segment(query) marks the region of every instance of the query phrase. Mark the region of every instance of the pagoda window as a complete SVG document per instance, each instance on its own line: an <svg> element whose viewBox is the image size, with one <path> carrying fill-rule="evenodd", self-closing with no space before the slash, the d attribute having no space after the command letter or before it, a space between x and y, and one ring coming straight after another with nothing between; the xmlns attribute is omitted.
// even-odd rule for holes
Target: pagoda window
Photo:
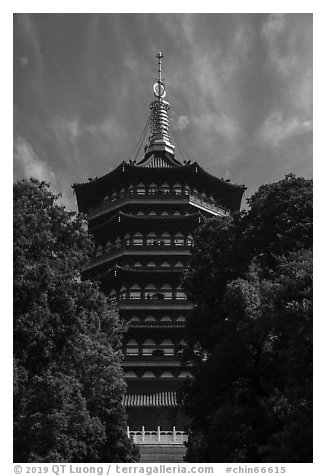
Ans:
<svg viewBox="0 0 326 476"><path fill-rule="evenodd" d="M142 378L155 378L155 374L154 373L150 371L146 371L142 376Z"/></svg>
<svg viewBox="0 0 326 476"><path fill-rule="evenodd" d="M126 378L138 378L137 374L133 371L125 371L124 376Z"/></svg>
<svg viewBox="0 0 326 476"><path fill-rule="evenodd" d="M116 248L120 248L121 246L121 239L118 237L115 242L114 247Z"/></svg>
<svg viewBox="0 0 326 476"><path fill-rule="evenodd" d="M153 284L148 284L145 288L145 298L148 299L155 299L155 297L157 293L157 289L155 285Z"/></svg>
<svg viewBox="0 0 326 476"><path fill-rule="evenodd" d="M157 216L157 213L153 210L149 212L149 216Z"/></svg>
<svg viewBox="0 0 326 476"><path fill-rule="evenodd" d="M143 246L143 238L133 238L132 244L135 246Z"/></svg>
<svg viewBox="0 0 326 476"><path fill-rule="evenodd" d="M191 373L188 371L182 371L178 376L178 378L191 378L193 377Z"/></svg>
<svg viewBox="0 0 326 476"><path fill-rule="evenodd" d="M140 232L137 232L133 237L132 244L135 246L143 246L144 243L143 236Z"/></svg>
<svg viewBox="0 0 326 476"><path fill-rule="evenodd" d="M170 193L170 185L166 183L163 183L161 187L162 193L166 195L169 195Z"/></svg>
<svg viewBox="0 0 326 476"><path fill-rule="evenodd" d="M149 195L154 195L156 194L157 186L156 184L152 183L151 183L148 188L148 191Z"/></svg>
<svg viewBox="0 0 326 476"><path fill-rule="evenodd" d="M138 261L134 263L134 267L142 267L142 263L141 263Z"/></svg>
<svg viewBox="0 0 326 476"><path fill-rule="evenodd" d="M184 188L184 194L188 196L190 193L190 188L187 184Z"/></svg>
<svg viewBox="0 0 326 476"><path fill-rule="evenodd" d="M117 198L117 194L115 190L112 194L111 199L111 201L115 201Z"/></svg>
<svg viewBox="0 0 326 476"><path fill-rule="evenodd" d="M155 342L151 339L147 339L143 342L142 349L142 354L145 355L152 355L153 353L153 351L156 346Z"/></svg>
<svg viewBox="0 0 326 476"><path fill-rule="evenodd" d="M184 235L180 232L179 232L175 234L174 239L174 245L177 246L184 246L185 242Z"/></svg>
<svg viewBox="0 0 326 476"><path fill-rule="evenodd" d="M144 216L145 215L143 211L140 210L137 212L137 216Z"/></svg>
<svg viewBox="0 0 326 476"><path fill-rule="evenodd" d="M174 378L173 374L169 371L164 371L160 376L160 378Z"/></svg>
<svg viewBox="0 0 326 476"><path fill-rule="evenodd" d="M157 300L161 300L165 299L165 297L164 293L163 293L159 291L154 293L153 292L152 299Z"/></svg>
<svg viewBox="0 0 326 476"><path fill-rule="evenodd" d="M178 261L175 265L175 267L179 268L184 267L184 264L182 262Z"/></svg>
<svg viewBox="0 0 326 476"><path fill-rule="evenodd" d="M155 233L152 232L148 234L146 240L146 245L148 246L152 246L156 244L156 240L157 238Z"/></svg>
<svg viewBox="0 0 326 476"><path fill-rule="evenodd" d="M141 298L141 289L137 284L133 284L135 285L131 286L129 293L129 298L132 300L140 300Z"/></svg>
<svg viewBox="0 0 326 476"><path fill-rule="evenodd" d="M170 237L169 233L165 232L161 235L161 240L163 245L166 246L170 246L171 244L171 235Z"/></svg>
<svg viewBox="0 0 326 476"><path fill-rule="evenodd" d="M183 290L179 289L177 289L175 293L175 298L178 300L186 300L186 295Z"/></svg>
<svg viewBox="0 0 326 476"><path fill-rule="evenodd" d="M116 303L117 301L117 294L115 289L112 289L109 294L109 302L112 303Z"/></svg>
<svg viewBox="0 0 326 476"><path fill-rule="evenodd" d="M137 195L145 195L146 191L145 187L143 183L141 183L137 185L136 190Z"/></svg>
<svg viewBox="0 0 326 476"><path fill-rule="evenodd" d="M173 342L169 339L164 339L160 344L160 348L162 348L165 356L169 356L174 355L174 346Z"/></svg>
<svg viewBox="0 0 326 476"><path fill-rule="evenodd" d="M156 349L154 350L152 355L156 357L164 357L164 353L163 350L159 349Z"/></svg>
<svg viewBox="0 0 326 476"><path fill-rule="evenodd" d="M182 315L181 315L177 317L176 321L179 322L185 322L186 320L184 316Z"/></svg>
<svg viewBox="0 0 326 476"><path fill-rule="evenodd" d="M177 183L177 185L176 183L173 187L173 194L176 195L181 195L182 193L182 189L181 185Z"/></svg>
<svg viewBox="0 0 326 476"><path fill-rule="evenodd" d="M186 347L186 343L184 339L180 340L176 347L177 351L177 353L181 356L183 352Z"/></svg>
<svg viewBox="0 0 326 476"><path fill-rule="evenodd" d="M156 265L153 261L149 261L151 262L148 262L147 267L156 267Z"/></svg>
<svg viewBox="0 0 326 476"><path fill-rule="evenodd" d="M181 216L181 212L177 210L172 214L175 216Z"/></svg>
<svg viewBox="0 0 326 476"><path fill-rule="evenodd" d="M162 322L172 321L171 317L167 315L165 315L159 320Z"/></svg>
<svg viewBox="0 0 326 476"><path fill-rule="evenodd" d="M130 290L129 296L130 298L130 300L140 300L141 298L141 291L136 291Z"/></svg>
<svg viewBox="0 0 326 476"><path fill-rule="evenodd" d="M122 188L120 191L120 197L123 197L125 194L125 188Z"/></svg>
<svg viewBox="0 0 326 476"><path fill-rule="evenodd" d="M131 184L128 188L128 192L129 194L133 194L134 192L134 186L132 185Z"/></svg>
<svg viewBox="0 0 326 476"><path fill-rule="evenodd" d="M124 243L127 247L128 246L131 244L130 235L127 233L124 237Z"/></svg>
<svg viewBox="0 0 326 476"><path fill-rule="evenodd" d="M138 344L135 339L131 339L127 342L126 347L126 355L133 356L135 356L139 355L139 348Z"/></svg>
<svg viewBox="0 0 326 476"><path fill-rule="evenodd" d="M187 246L192 246L193 244L193 239L192 235L188 235L186 239L186 242Z"/></svg>
<svg viewBox="0 0 326 476"><path fill-rule="evenodd" d="M120 294L119 296L120 300L126 300L127 298L127 290L125 286L122 286L120 290Z"/></svg>
<svg viewBox="0 0 326 476"><path fill-rule="evenodd" d="M144 320L146 322L154 322L157 320L153 317L155 316L150 315L148 316L146 316Z"/></svg>
<svg viewBox="0 0 326 476"><path fill-rule="evenodd" d="M164 261L161 265L161 267L170 267L170 263L166 261Z"/></svg>
<svg viewBox="0 0 326 476"><path fill-rule="evenodd" d="M139 322L140 320L138 316L135 315L130 318L130 322Z"/></svg>
<svg viewBox="0 0 326 476"><path fill-rule="evenodd" d="M173 296L172 289L170 285L168 284L163 284L161 288L161 292L166 300L172 300Z"/></svg>
<svg viewBox="0 0 326 476"><path fill-rule="evenodd" d="M161 214L162 217L168 217L169 215L169 214L165 209Z"/></svg>
<svg viewBox="0 0 326 476"><path fill-rule="evenodd" d="M184 238L178 238L180 237L174 239L174 245L177 246L184 246L185 242Z"/></svg>

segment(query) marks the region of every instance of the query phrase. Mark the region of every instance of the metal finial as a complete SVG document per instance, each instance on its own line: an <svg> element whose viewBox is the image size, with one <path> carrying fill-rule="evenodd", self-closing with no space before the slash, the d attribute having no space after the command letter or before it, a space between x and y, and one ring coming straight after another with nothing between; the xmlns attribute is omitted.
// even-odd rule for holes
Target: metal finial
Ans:
<svg viewBox="0 0 326 476"><path fill-rule="evenodd" d="M145 153L148 157L151 153L162 152L166 152L173 156L174 156L174 146L170 143L168 111L171 105L166 101L164 99L166 95L166 91L164 82L164 78L162 78L162 61L163 55L160 51L156 56L158 59L158 75L157 82L154 84L153 89L155 100L150 104L151 114L150 124L151 134L149 138L149 143Z"/></svg>
<svg viewBox="0 0 326 476"><path fill-rule="evenodd" d="M156 56L158 59L158 75L159 73L158 81L161 82L162 82L162 75L161 77L162 71L162 61L161 61L164 56L162 53L163 52L159 52Z"/></svg>
<svg viewBox="0 0 326 476"><path fill-rule="evenodd" d="M162 52L159 52L156 56L158 59L158 75L157 82L155 83L153 88L155 97L160 101L164 98L166 94L165 87L162 77L162 61L163 56Z"/></svg>

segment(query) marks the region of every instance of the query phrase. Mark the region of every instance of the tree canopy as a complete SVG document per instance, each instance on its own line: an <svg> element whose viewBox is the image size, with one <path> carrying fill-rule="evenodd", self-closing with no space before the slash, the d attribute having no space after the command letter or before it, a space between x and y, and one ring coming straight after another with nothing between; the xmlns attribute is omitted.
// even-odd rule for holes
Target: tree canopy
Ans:
<svg viewBox="0 0 326 476"><path fill-rule="evenodd" d="M280 182L262 186L249 202L249 210L228 218L207 220L196 233L194 251L184 281L185 290L195 305L187 324L188 344L183 358L196 364L195 379L187 383L178 397L185 411L192 419L186 457L189 462L312 462L312 181L290 175Z"/></svg>
<svg viewBox="0 0 326 476"><path fill-rule="evenodd" d="M121 363L122 355L120 349L124 326L120 320L116 309L112 308L96 283L81 279L81 271L94 247L87 231L86 221L58 204L58 197L51 192L47 183L31 179L17 182L14 186L14 462L130 462L138 460L137 451L126 435L126 420L122 401L125 385Z"/></svg>

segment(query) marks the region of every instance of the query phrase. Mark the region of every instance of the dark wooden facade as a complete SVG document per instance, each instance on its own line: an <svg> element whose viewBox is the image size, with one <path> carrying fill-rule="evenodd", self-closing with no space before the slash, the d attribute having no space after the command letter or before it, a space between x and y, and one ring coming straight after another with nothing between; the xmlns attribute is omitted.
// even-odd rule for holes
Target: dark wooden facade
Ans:
<svg viewBox="0 0 326 476"><path fill-rule="evenodd" d="M130 428L137 429L142 426L166 429L183 426L184 421L177 411L175 393L182 380L191 375L191 369L182 368L179 357L187 314L192 307L180 286L181 278L191 251L194 230L204 217L225 216L231 212L239 209L244 187L235 185L207 174L198 164L172 164L166 156L160 167L138 164L123 163L112 172L103 177L84 184L75 185L79 209L88 215L89 231L93 234L97 246L94 257L84 271L87 278L101 280L103 290L112 300L117 301L121 317L130 323L124 344L124 368L128 386L128 395L125 401L128 409Z"/></svg>

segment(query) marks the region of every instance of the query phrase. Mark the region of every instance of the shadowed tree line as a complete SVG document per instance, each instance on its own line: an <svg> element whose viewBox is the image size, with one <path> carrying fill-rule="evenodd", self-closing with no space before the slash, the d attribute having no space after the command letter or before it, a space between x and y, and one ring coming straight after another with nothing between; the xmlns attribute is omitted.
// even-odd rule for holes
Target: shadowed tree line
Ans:
<svg viewBox="0 0 326 476"><path fill-rule="evenodd" d="M231 217L209 219L198 229L189 268L184 279L185 291L195 306L187 322L187 345L183 359L196 364L195 379L188 381L179 395L180 404L191 420L186 458L188 462L312 462L312 181L289 175L279 182L261 186L249 201L249 209Z"/></svg>
<svg viewBox="0 0 326 476"><path fill-rule="evenodd" d="M126 420L122 401L125 385L121 363L121 340L124 328L115 309L109 306L107 299L96 283L81 280L81 272L93 248L86 221L58 204L58 197L50 192L48 184L32 179L19 181L14 186L14 462L132 462L138 460L138 453L126 435Z"/></svg>

